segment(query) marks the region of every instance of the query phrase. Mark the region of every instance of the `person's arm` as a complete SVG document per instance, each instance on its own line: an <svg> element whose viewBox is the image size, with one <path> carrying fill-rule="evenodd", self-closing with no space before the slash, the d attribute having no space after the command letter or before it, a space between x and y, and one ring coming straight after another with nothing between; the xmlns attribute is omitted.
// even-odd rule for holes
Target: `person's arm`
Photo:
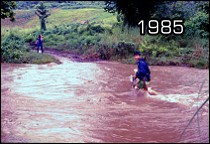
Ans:
<svg viewBox="0 0 210 144"><path fill-rule="evenodd" d="M135 73L133 77L134 77L135 80L137 77L137 75L136 77L138 69L134 69L134 73Z"/></svg>
<svg viewBox="0 0 210 144"><path fill-rule="evenodd" d="M149 73L150 75L151 72L147 63L144 64L146 64L146 69L148 74Z"/></svg>
<svg viewBox="0 0 210 144"><path fill-rule="evenodd" d="M141 80L142 80L146 73L144 72L146 72L145 68L145 64L141 61L139 61L138 64L138 71L136 73L136 77L137 77Z"/></svg>

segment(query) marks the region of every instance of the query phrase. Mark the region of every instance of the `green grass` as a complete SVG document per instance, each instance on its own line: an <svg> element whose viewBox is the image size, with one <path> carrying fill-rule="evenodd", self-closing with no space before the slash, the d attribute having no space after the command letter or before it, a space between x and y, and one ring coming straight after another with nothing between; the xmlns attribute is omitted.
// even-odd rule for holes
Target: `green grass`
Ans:
<svg viewBox="0 0 210 144"><path fill-rule="evenodd" d="M51 15L46 19L46 24L47 28L52 28L55 26L59 26L63 24L68 24L79 23L83 21L89 20L90 24L94 22L106 27L111 27L113 23L117 22L116 15L111 14L104 11L104 9L100 8L92 8L72 9L61 9L55 8L57 9L51 9L50 11ZM16 22L12 23L8 19L4 20L1 21L1 26L7 28L18 27L31 30L40 29L40 22L38 17L34 14L34 10L16 10Z"/></svg>
<svg viewBox="0 0 210 144"><path fill-rule="evenodd" d="M58 26L65 23L66 24L79 23L82 21L89 20L90 23L94 22L99 23L103 26L106 26L111 27L113 23L117 21L116 18L116 16L106 12L105 13L103 9L93 8L86 8L82 9L54 9L50 11L51 15L47 18L47 28L51 28L55 26ZM40 25L38 17L34 17L34 19L30 21L25 25L35 27L37 28Z"/></svg>
<svg viewBox="0 0 210 144"><path fill-rule="evenodd" d="M90 8L100 8L104 7L104 1L45 1L44 4L49 8L54 8L69 9L73 9ZM23 1L19 1L15 3L17 3L17 9L22 9L20 10L27 9L33 9L37 6L39 2L33 1L29 1L25 2Z"/></svg>
<svg viewBox="0 0 210 144"><path fill-rule="evenodd" d="M60 61L56 59L52 56L46 54L42 54L34 52L29 52L25 53L22 59L23 59L22 62L25 63L38 64L53 63L51 62L59 64L60 62Z"/></svg>
<svg viewBox="0 0 210 144"><path fill-rule="evenodd" d="M102 36L102 38L101 42L104 43L118 43L120 41L135 43L138 45L140 45L142 40L142 38L139 34L139 29L137 28L132 28L128 31L126 28L123 32L120 27L116 27L112 29L112 33L114 34L106 33Z"/></svg>

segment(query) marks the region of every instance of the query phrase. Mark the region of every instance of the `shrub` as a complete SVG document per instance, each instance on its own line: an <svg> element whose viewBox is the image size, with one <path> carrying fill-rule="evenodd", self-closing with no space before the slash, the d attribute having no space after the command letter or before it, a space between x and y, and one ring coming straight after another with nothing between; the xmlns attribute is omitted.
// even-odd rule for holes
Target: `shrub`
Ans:
<svg viewBox="0 0 210 144"><path fill-rule="evenodd" d="M1 54L2 58L1 61L11 62L20 63L21 61L22 55L23 57L23 52L25 52L29 51L29 48L26 47L24 39L18 32L17 30L10 30L7 34L2 37L1 46Z"/></svg>
<svg viewBox="0 0 210 144"><path fill-rule="evenodd" d="M204 68L209 68L209 61L206 59L198 59L200 60L196 59L190 59L192 60L188 60L190 61L188 62L191 67Z"/></svg>
<svg viewBox="0 0 210 144"><path fill-rule="evenodd" d="M113 53L113 49L108 46L109 45L104 44L102 45L100 45L100 47L97 52L98 54L99 52L99 55L100 59L107 60L109 60L111 57Z"/></svg>
<svg viewBox="0 0 210 144"><path fill-rule="evenodd" d="M114 44L114 43L111 45L105 44L101 44L97 47L99 47L97 52L98 52L101 59L108 60L112 58L122 59L123 58L127 58L132 54L133 56L134 51L137 49L135 44L133 43L119 42L118 44Z"/></svg>

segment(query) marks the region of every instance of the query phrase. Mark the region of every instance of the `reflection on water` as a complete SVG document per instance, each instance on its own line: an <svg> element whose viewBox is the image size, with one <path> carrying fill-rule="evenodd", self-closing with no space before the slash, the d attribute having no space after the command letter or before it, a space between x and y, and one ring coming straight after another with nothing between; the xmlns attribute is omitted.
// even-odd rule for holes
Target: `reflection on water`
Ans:
<svg viewBox="0 0 210 144"><path fill-rule="evenodd" d="M29 142L179 142L181 133L196 109L199 86L205 78L207 82L204 85L202 91L208 90L208 70L201 70L189 68L177 67L151 67L152 75L151 87L160 93L155 96L146 96L131 89L131 85L129 82L129 75L133 73L134 65L129 65L112 62L81 63L69 61L68 59L59 57L63 64L27 65L2 65L2 81L1 88L4 90L2 95L5 100L2 107L5 111L8 104L13 112L11 116L15 117L10 128L3 126L3 132L12 129L12 133L16 136L24 139ZM182 138L181 142L209 142L208 133L209 126L208 121L208 106L206 106L200 115L202 119L200 122L200 126L202 137L198 138L198 130L196 122L191 125ZM198 96L201 103L209 94ZM11 99L5 99L6 95L11 97ZM11 79L10 83L7 78ZM6 89L10 89L9 93Z"/></svg>

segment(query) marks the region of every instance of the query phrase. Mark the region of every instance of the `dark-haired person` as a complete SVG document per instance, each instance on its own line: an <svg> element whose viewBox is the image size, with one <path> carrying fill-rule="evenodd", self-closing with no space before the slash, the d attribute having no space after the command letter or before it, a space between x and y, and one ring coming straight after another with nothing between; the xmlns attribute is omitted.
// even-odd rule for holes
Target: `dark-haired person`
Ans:
<svg viewBox="0 0 210 144"><path fill-rule="evenodd" d="M41 48L41 52L43 53L44 52L43 45L43 36L40 34L37 39L37 53L39 53L39 48Z"/></svg>
<svg viewBox="0 0 210 144"><path fill-rule="evenodd" d="M138 78L139 80L139 81L137 85L138 88L140 89L144 89L144 90L149 92L149 94L157 94L157 92L156 92L150 88L148 88L149 81L151 80L150 74L151 74L149 67L147 63L144 58L141 58L141 53L139 51L135 51L137 52L134 52L134 59L136 60L137 66L138 67L137 71L134 76L134 79Z"/></svg>

